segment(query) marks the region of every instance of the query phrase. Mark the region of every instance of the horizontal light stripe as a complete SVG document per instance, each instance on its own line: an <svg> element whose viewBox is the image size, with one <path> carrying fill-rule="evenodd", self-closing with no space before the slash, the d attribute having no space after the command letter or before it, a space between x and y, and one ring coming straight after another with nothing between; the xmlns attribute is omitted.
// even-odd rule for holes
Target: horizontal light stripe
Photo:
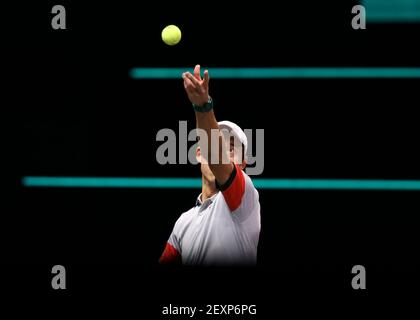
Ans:
<svg viewBox="0 0 420 320"><path fill-rule="evenodd" d="M408 23L412 22L415 23L420 22L420 0L362 0L361 3L366 9L366 17L368 22L379 23Z"/></svg>
<svg viewBox="0 0 420 320"><path fill-rule="evenodd" d="M22 178L22 184L26 187L84 188L200 188L202 183L201 178L116 178L94 177L41 177L30 176ZM354 180L332 179L268 179L254 178L253 182L256 188L263 189L286 189L339 190L392 190L415 191L420 191L420 181L416 180Z"/></svg>
<svg viewBox="0 0 420 320"><path fill-rule="evenodd" d="M396 68L358 67L328 68L309 67L307 68L208 68L211 79L277 79L300 78L420 78L420 68ZM194 72L189 68L132 68L129 75L134 79L181 79L182 73L187 71Z"/></svg>
<svg viewBox="0 0 420 320"><path fill-rule="evenodd" d="M24 177L22 181L23 185L29 187L70 187L93 188L170 188L197 188L201 186L201 179L195 178L117 178L95 177Z"/></svg>

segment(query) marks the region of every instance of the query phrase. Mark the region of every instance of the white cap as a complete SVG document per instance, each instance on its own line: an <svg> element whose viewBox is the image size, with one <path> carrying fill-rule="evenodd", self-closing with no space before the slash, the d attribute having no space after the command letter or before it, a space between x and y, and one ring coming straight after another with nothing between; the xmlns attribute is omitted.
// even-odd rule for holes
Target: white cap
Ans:
<svg viewBox="0 0 420 320"><path fill-rule="evenodd" d="M236 124L230 121L220 121L219 123L218 121L219 129L226 129L230 132L243 144L244 148L244 158L246 159L248 143L247 137L241 128Z"/></svg>

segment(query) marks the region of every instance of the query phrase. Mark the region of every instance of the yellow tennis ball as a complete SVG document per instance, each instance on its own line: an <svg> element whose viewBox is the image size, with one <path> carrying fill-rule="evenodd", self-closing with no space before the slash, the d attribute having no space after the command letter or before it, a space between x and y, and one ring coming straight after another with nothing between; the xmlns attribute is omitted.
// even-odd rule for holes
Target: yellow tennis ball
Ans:
<svg viewBox="0 0 420 320"><path fill-rule="evenodd" d="M162 38L162 39L167 45L171 45L172 46L177 44L181 39L181 32L180 30L177 26L173 25L168 25L163 29L161 34Z"/></svg>

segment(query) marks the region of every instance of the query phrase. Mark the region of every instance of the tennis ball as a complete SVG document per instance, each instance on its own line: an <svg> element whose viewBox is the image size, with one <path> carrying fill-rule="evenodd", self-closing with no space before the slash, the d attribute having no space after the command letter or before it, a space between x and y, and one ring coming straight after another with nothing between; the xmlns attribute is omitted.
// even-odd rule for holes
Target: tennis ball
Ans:
<svg viewBox="0 0 420 320"><path fill-rule="evenodd" d="M168 25L163 29L161 34L162 38L162 39L167 45L171 45L172 46L177 44L181 39L181 32L180 30L177 26L173 25Z"/></svg>

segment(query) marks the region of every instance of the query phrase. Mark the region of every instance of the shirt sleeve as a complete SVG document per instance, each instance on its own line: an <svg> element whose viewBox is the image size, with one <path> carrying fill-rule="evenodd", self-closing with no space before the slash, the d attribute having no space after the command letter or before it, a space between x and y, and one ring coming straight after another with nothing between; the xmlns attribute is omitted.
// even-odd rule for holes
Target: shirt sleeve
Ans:
<svg viewBox="0 0 420 320"><path fill-rule="evenodd" d="M245 191L245 179L244 174L241 168L236 164L235 164L231 174L225 184L221 186L216 183L216 185L222 193L227 204L231 212L233 212L239 208L241 204Z"/></svg>
<svg viewBox="0 0 420 320"><path fill-rule="evenodd" d="M173 230L167 242L164 250L159 260L160 265L161 264L181 264L182 260L180 248L177 238L174 231Z"/></svg>

